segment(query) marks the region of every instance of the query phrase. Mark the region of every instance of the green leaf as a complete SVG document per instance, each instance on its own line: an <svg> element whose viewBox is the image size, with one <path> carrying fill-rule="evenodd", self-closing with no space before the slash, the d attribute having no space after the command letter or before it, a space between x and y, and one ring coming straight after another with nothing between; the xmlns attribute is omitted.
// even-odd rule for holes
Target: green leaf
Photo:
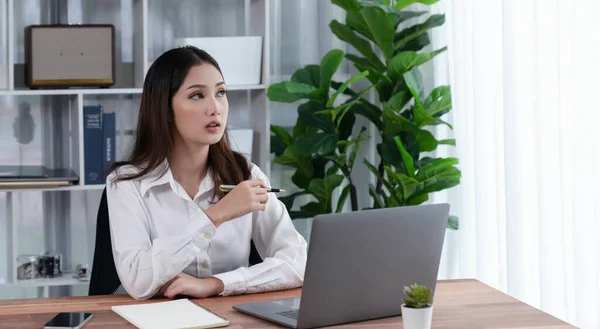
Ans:
<svg viewBox="0 0 600 329"><path fill-rule="evenodd" d="M394 8L396 11L396 22L394 26L394 30L397 30L398 26L402 23L410 19L418 17L423 15L429 12L425 11L410 11L406 10L400 11Z"/></svg>
<svg viewBox="0 0 600 329"><path fill-rule="evenodd" d="M447 46L438 50L431 52L422 53L418 53L413 51L408 51L402 52L393 57L388 63L388 74L390 78L396 81L400 80L405 73L414 67L416 67L425 63L433 58L447 49Z"/></svg>
<svg viewBox="0 0 600 329"><path fill-rule="evenodd" d="M438 143L440 145L449 145L456 146L456 140L454 139L445 139L443 140L439 140Z"/></svg>
<svg viewBox="0 0 600 329"><path fill-rule="evenodd" d="M365 134L367 128L363 126L360 132L358 137L352 140L351 139L351 144L354 144L354 147L351 152L349 158L348 162L348 166L351 170L352 169L355 161L360 144L364 141L369 139L370 137Z"/></svg>
<svg viewBox="0 0 600 329"><path fill-rule="evenodd" d="M294 199L298 197L306 194L308 193L304 191L300 191L289 195L278 197L278 201L279 199L286 207L288 211L291 211L292 206L293 208Z"/></svg>
<svg viewBox="0 0 600 329"><path fill-rule="evenodd" d="M387 109L389 110L384 110L383 116L384 126L384 135L389 136L395 136L405 132L415 136L419 144L420 152L427 152L435 150L439 144L431 132L425 129L421 129L414 123L395 111Z"/></svg>
<svg viewBox="0 0 600 329"><path fill-rule="evenodd" d="M291 77L291 81L300 83L310 85L316 88L320 87L320 69L319 65L310 64L302 68L295 71Z"/></svg>
<svg viewBox="0 0 600 329"><path fill-rule="evenodd" d="M428 33L425 33L409 41L404 45L400 47L395 49L395 55L396 55L402 52L409 51L413 51L417 52L420 51L429 45L430 45L431 41Z"/></svg>
<svg viewBox="0 0 600 329"><path fill-rule="evenodd" d="M408 89L412 95L415 99L415 108L417 108L425 112L423 106L422 102L419 95L419 91L420 87L415 77L415 73L417 70L416 68L408 71L404 73L404 79L408 88Z"/></svg>
<svg viewBox="0 0 600 329"><path fill-rule="evenodd" d="M274 163L295 168L297 169L292 178L294 184L302 188L306 186L301 182L308 182L314 173L313 163L309 157L302 156L296 151L295 145L291 145L287 148L286 148L282 155L274 158Z"/></svg>
<svg viewBox="0 0 600 329"><path fill-rule="evenodd" d="M394 6L396 9L401 10L417 2L427 5L431 5L434 4L440 0L397 0Z"/></svg>
<svg viewBox="0 0 600 329"><path fill-rule="evenodd" d="M369 75L367 77L371 83L376 84L380 78L385 77L383 73L374 68L368 59L352 54L346 54L345 57L353 63L357 70L361 72L365 71L369 71Z"/></svg>
<svg viewBox="0 0 600 329"><path fill-rule="evenodd" d="M337 144L338 138L335 133L327 133L322 132L314 134L299 136L296 141L296 143L299 153L306 156L314 154L323 155L329 154L335 150Z"/></svg>
<svg viewBox="0 0 600 329"><path fill-rule="evenodd" d="M338 173L339 169L336 165L329 167L326 171L324 177L326 176L333 175Z"/></svg>
<svg viewBox="0 0 600 329"><path fill-rule="evenodd" d="M306 121L311 119L304 116L300 115L300 112L305 111L309 113L306 115L312 115L312 111L319 108L319 105L312 101L299 105L297 119L292 132L292 136L297 137L302 135L315 133L320 129Z"/></svg>
<svg viewBox="0 0 600 329"><path fill-rule="evenodd" d="M437 141L431 132L427 130L423 129L421 129L416 135L417 140L419 144L420 153L421 152L431 152L437 149L438 143Z"/></svg>
<svg viewBox="0 0 600 329"><path fill-rule="evenodd" d="M328 108L332 107L336 99L340 94L344 93L349 86L349 85L358 81L369 75L369 71L364 71L354 76L346 81L340 85L334 93L329 99L326 104L326 108Z"/></svg>
<svg viewBox="0 0 600 329"><path fill-rule="evenodd" d="M390 109L395 111L398 112L411 100L412 96L412 95L409 90L405 89L401 90L393 95L384 105L385 110L386 109Z"/></svg>
<svg viewBox="0 0 600 329"><path fill-rule="evenodd" d="M351 11L358 10L362 7L357 0L332 0L332 3L348 11Z"/></svg>
<svg viewBox="0 0 600 329"><path fill-rule="evenodd" d="M410 206L419 205L429 200L429 196L428 194L425 194L410 198L407 200L405 200L405 205Z"/></svg>
<svg viewBox="0 0 600 329"><path fill-rule="evenodd" d="M449 216L448 218L448 222L447 227L450 229L454 230L458 230L459 228L459 218L456 216Z"/></svg>
<svg viewBox="0 0 600 329"><path fill-rule="evenodd" d="M441 26L445 23L445 15L441 14L434 14L428 18L425 22L410 27L398 33L399 34L395 37L399 39L395 44L394 49L398 49L404 47L409 42L417 38L426 33L430 29Z"/></svg>
<svg viewBox="0 0 600 329"><path fill-rule="evenodd" d="M438 158L428 163L421 168L416 176L417 180L422 182L430 178L440 174L460 163L458 158Z"/></svg>
<svg viewBox="0 0 600 329"><path fill-rule="evenodd" d="M325 158L332 161L333 164L335 168L337 168L341 171L346 175L349 175L348 167L346 165L346 154L335 154L337 155L326 156Z"/></svg>
<svg viewBox="0 0 600 329"><path fill-rule="evenodd" d="M389 178L395 182L400 185L402 194L405 200L411 197L422 188L422 184L415 179L401 173L394 172L390 167L386 166L385 169L387 174Z"/></svg>
<svg viewBox="0 0 600 329"><path fill-rule="evenodd" d="M364 56L374 68L380 71L385 71L385 66L373 51L370 43L366 40L355 33L350 27L346 25L341 23L334 19L330 22L330 27L333 33L341 40L346 42L352 46Z"/></svg>
<svg viewBox="0 0 600 329"><path fill-rule="evenodd" d="M301 212L307 215L304 217L313 217L319 214L328 213L326 206L324 203L316 202L313 201L306 204L300 207Z"/></svg>
<svg viewBox="0 0 600 329"><path fill-rule="evenodd" d="M320 66L320 88L328 95L331 83L332 78L342 61L344 57L344 52L339 49L334 49L330 51L322 58Z"/></svg>
<svg viewBox="0 0 600 329"><path fill-rule="evenodd" d="M337 132L339 141L340 140L344 140L344 141L349 139L353 132L356 120L356 116L352 113L350 112L345 115L340 122L339 126L338 127L338 132Z"/></svg>
<svg viewBox="0 0 600 329"><path fill-rule="evenodd" d="M404 74L404 78L408 88L415 100L415 106L413 110L414 116L414 122L420 129L426 125L438 123L438 120L425 110L419 95L420 86L419 86L415 77L416 68L414 68Z"/></svg>
<svg viewBox="0 0 600 329"><path fill-rule="evenodd" d="M354 30L366 37L367 39L372 40L374 39L373 35L370 30L368 25L363 16L359 10L352 10L347 12L346 17L346 25L350 27Z"/></svg>
<svg viewBox="0 0 600 329"><path fill-rule="evenodd" d="M424 107L428 113L437 118L438 118L447 113L451 110L452 106L452 102L450 86L441 86L434 89L430 94L425 101Z"/></svg>
<svg viewBox="0 0 600 329"><path fill-rule="evenodd" d="M383 201L377 193L373 184L369 184L369 193L371 197L372 197L374 202L374 207L372 207L376 209L379 208L384 208L385 206L384 202Z"/></svg>
<svg viewBox="0 0 600 329"><path fill-rule="evenodd" d="M415 176L415 172L414 161L410 154L407 152L399 136L396 136L394 139L400 153L407 173L409 177L414 178Z"/></svg>
<svg viewBox="0 0 600 329"><path fill-rule="evenodd" d="M280 138L283 143L287 146L289 146L292 142L292 137L289 133L284 127L273 125L270 126L272 132L279 138Z"/></svg>
<svg viewBox="0 0 600 329"><path fill-rule="evenodd" d="M451 167L433 176L428 178L422 182L424 188L417 194L422 194L435 192L451 188L458 185L460 183L461 173L459 169L455 167Z"/></svg>
<svg viewBox="0 0 600 329"><path fill-rule="evenodd" d="M322 109L319 105L313 102L308 102L303 104L298 107L298 115L301 120L308 126L320 129L327 132L333 132L334 128L331 122L324 119L320 116L314 113ZM296 136L296 132L294 132L294 136Z"/></svg>
<svg viewBox="0 0 600 329"><path fill-rule="evenodd" d="M370 7L363 7L360 11L364 21L372 35L373 39L372 39L379 47L382 51L386 59L391 58L394 52L393 42L395 35L395 31L392 23L388 18L388 14L378 7L372 6Z"/></svg>
<svg viewBox="0 0 600 329"><path fill-rule="evenodd" d="M282 155L286 148L285 144L279 137L275 135L271 135L270 138L270 147L271 145L270 153L273 153L277 157Z"/></svg>
<svg viewBox="0 0 600 329"><path fill-rule="evenodd" d="M327 192L330 200L334 189L341 185L344 179L344 175L328 175L330 176L326 176L324 181L325 185L326 192Z"/></svg>
<svg viewBox="0 0 600 329"><path fill-rule="evenodd" d="M360 115L364 117L374 124L380 131L383 129L383 125L381 119L382 112L381 109L367 101L364 100L354 104L349 110L356 115Z"/></svg>
<svg viewBox="0 0 600 329"><path fill-rule="evenodd" d="M308 186L307 190L313 194L325 207L321 208L326 210L326 212L331 212L331 203L333 190L338 187L342 182L345 176L336 174L334 175L328 175L323 179L319 178L315 178L311 180Z"/></svg>
<svg viewBox="0 0 600 329"><path fill-rule="evenodd" d="M363 162L367 167L375 176L382 184L384 186L390 191L394 190L392 186L388 180L384 179L375 166L371 164L368 160L364 159L363 158ZM392 198L396 201L398 205L402 203L400 199L398 199L392 192Z"/></svg>
<svg viewBox="0 0 600 329"><path fill-rule="evenodd" d="M344 95L347 95L353 97L359 95L355 91L348 87L343 92ZM342 87L342 83L337 81L332 80L331 85L333 89L337 90Z"/></svg>
<svg viewBox="0 0 600 329"><path fill-rule="evenodd" d="M351 185L349 184L345 186L341 193L337 203L336 210L335 212L338 213L342 211L346 200L350 192L350 189Z"/></svg>
<svg viewBox="0 0 600 329"><path fill-rule="evenodd" d="M390 5L391 0L358 0L364 5L370 4L377 5Z"/></svg>
<svg viewBox="0 0 600 329"><path fill-rule="evenodd" d="M270 100L275 102L292 103L305 98L314 98L314 93L317 89L313 86L307 84L290 81L286 81L284 82L276 83L269 86L267 92L267 96Z"/></svg>
<svg viewBox="0 0 600 329"><path fill-rule="evenodd" d="M337 127L339 127L342 120L351 107L359 102L364 96L373 86L374 85L370 85L370 86L361 91L357 97L353 99L339 107L335 109L334 110L334 115L336 118L336 123ZM341 111L340 115L338 113Z"/></svg>

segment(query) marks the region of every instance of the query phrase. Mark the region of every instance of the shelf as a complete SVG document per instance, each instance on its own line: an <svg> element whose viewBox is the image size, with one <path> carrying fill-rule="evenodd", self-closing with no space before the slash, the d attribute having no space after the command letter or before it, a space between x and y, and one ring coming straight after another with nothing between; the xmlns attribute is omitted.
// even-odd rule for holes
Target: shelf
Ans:
<svg viewBox="0 0 600 329"><path fill-rule="evenodd" d="M81 88L77 89L28 89L6 90L0 90L0 96L41 96L64 95L109 95L132 94L142 94L142 88L122 88L90 89ZM265 89L268 87L262 83L258 85L231 85L227 87L227 90L233 91L254 90L260 90Z"/></svg>
<svg viewBox="0 0 600 329"><path fill-rule="evenodd" d="M0 286L26 287L41 287L62 286L81 285L85 285L89 284L89 281L82 281L78 279L74 278L67 274L62 277L56 278L41 278L29 280L17 280L17 282L12 282L0 281Z"/></svg>
<svg viewBox="0 0 600 329"><path fill-rule="evenodd" d="M104 189L105 185L103 184L99 185L80 185L60 187L53 187L41 188L37 187L29 188L0 188L0 193L5 192L34 192L57 191L87 191L100 190Z"/></svg>
<svg viewBox="0 0 600 329"><path fill-rule="evenodd" d="M122 94L142 94L142 88L123 88L89 89L81 88L77 89L73 88L74 89L28 89L6 90L0 90L0 95L9 96L27 96L50 95L76 95L81 94L85 95Z"/></svg>

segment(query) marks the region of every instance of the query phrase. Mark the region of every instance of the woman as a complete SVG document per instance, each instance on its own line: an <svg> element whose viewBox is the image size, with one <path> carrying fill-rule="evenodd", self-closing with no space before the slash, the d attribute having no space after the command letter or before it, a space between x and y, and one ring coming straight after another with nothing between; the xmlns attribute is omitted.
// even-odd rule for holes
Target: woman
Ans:
<svg viewBox="0 0 600 329"><path fill-rule="evenodd" d="M115 163L107 179L107 194L114 261L123 288L135 299L146 299L159 295L171 298L182 295L198 298L270 291L302 286L306 259L306 241L296 231L283 203L265 189L270 183L263 171L229 148L226 130L228 107L225 82L217 62L204 51L190 46L169 50L158 58L149 69L144 84L135 144L128 161ZM247 267L251 238L263 260L261 264ZM225 194L218 189L220 184L237 185L233 190Z"/></svg>

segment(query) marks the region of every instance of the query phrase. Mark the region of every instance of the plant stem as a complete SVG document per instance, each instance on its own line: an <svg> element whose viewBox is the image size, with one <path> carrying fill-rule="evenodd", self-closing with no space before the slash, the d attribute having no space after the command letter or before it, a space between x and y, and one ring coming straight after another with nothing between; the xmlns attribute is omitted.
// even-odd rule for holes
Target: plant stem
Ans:
<svg viewBox="0 0 600 329"><path fill-rule="evenodd" d="M381 177L384 177L384 165L383 160L380 160L379 166L378 167L378 171ZM381 192L382 188L382 181L378 180L377 183L375 191L376 191L378 195Z"/></svg>
<svg viewBox="0 0 600 329"><path fill-rule="evenodd" d="M352 211L358 211L358 207L357 192L355 185L351 182L350 183L350 191L351 205Z"/></svg>

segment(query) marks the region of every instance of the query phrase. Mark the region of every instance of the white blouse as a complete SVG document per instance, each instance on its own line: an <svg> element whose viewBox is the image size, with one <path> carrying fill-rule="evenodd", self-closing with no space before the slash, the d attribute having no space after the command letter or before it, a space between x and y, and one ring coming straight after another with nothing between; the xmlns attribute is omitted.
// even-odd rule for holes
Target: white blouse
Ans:
<svg viewBox="0 0 600 329"><path fill-rule="evenodd" d="M106 186L113 254L119 278L127 293L136 299L147 299L153 297L164 284L181 272L200 278L216 277L224 283L223 296L248 293L255 293L300 287L303 282L306 261L307 245L305 240L295 229L284 204L271 192L265 211L258 211L227 222L216 228L203 211L209 207L214 184L209 174L204 178L195 197L191 199L180 184L175 181L170 170L161 176L163 166L142 178L113 184L114 172L107 177ZM251 238L263 260L260 264L248 267ZM251 177L264 180L269 187L267 176L256 166L252 164ZM119 169L119 173L132 173L137 171L130 165Z"/></svg>

